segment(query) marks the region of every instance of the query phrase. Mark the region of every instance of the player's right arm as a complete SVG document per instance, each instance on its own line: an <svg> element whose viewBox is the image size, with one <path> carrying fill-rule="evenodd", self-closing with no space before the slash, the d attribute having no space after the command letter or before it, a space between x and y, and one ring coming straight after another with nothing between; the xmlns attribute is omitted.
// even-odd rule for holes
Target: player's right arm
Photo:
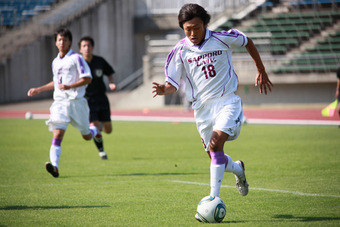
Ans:
<svg viewBox="0 0 340 227"><path fill-rule="evenodd" d="M27 94L29 96L33 96L45 91L53 90L54 88L54 81L52 81L42 86L35 88L33 88L29 89L29 90Z"/></svg>
<svg viewBox="0 0 340 227"><path fill-rule="evenodd" d="M167 82L164 84L160 84L155 82L151 83L153 84L153 89L152 93L154 93L154 96L152 97L156 97L158 95L166 95L171 94L177 91L176 87L175 87L171 84Z"/></svg>

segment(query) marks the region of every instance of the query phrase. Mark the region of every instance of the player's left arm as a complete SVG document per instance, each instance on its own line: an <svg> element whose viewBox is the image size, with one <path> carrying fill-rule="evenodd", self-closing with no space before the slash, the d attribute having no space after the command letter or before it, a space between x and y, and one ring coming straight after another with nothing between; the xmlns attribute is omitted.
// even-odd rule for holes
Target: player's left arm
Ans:
<svg viewBox="0 0 340 227"><path fill-rule="evenodd" d="M92 79L91 77L83 77L81 78L77 81L74 83L68 85L64 84L59 84L59 89L62 90L67 90L78 87L86 85L90 83L91 83Z"/></svg>
<svg viewBox="0 0 340 227"><path fill-rule="evenodd" d="M109 83L109 87L111 91L112 89L112 91L116 89L116 84L114 83L114 79L113 75L115 72L115 71L109 63L103 58L101 58L103 62L103 69L102 67L104 75L105 75L108 77Z"/></svg>
<svg viewBox="0 0 340 227"><path fill-rule="evenodd" d="M245 46L248 52L254 61L257 68L257 74L255 82L255 86L258 86L259 84L259 90L261 94L262 94L264 90L264 93L267 94L267 88L270 92L271 91L271 87L273 87L273 85L270 80L268 76L260 56L259 53L252 40L248 36L248 42L246 46Z"/></svg>

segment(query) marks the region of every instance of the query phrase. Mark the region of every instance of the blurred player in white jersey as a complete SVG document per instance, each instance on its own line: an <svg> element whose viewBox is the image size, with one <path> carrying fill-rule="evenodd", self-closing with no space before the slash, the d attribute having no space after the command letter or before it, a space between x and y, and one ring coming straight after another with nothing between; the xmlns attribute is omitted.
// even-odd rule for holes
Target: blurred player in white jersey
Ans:
<svg viewBox="0 0 340 227"><path fill-rule="evenodd" d="M45 123L49 126L49 130L53 132L53 137L50 149L50 161L45 164L46 170L54 177L59 177L59 160L61 153L61 143L69 122L70 123L79 130L85 140L90 140L97 135L97 130L95 126L89 126L89 108L86 100L84 97L87 84L91 83L92 76L89 67L82 56L72 51L71 47L72 41L72 34L68 29L62 28L55 33L55 42L59 52L58 56L54 60L52 64L53 80L47 84L36 88L31 88L28 92L28 96L33 96L45 91L54 90L53 96L54 101L50 108L50 119Z"/></svg>
<svg viewBox="0 0 340 227"><path fill-rule="evenodd" d="M234 94L238 87L238 79L233 68L231 56L234 48L245 47L253 59L257 68L257 73L255 86L259 86L260 93L271 91L272 84L268 77L261 59L258 52L251 39L247 37L238 30L234 29L227 31L216 32L208 30L207 26L210 20L210 15L200 6L196 4L186 4L181 9L178 16L179 25L184 31L186 37L177 44L172 50L168 56L165 68L165 84L153 83L153 90L154 96L171 94L177 91L180 85L181 79L185 80L186 84L186 95L189 101L193 102L192 107L194 111L197 128L202 139L203 144L211 159L210 170L211 189L210 196L219 196L220 192L220 188L225 171L234 173L236 180L236 186L240 194L244 196L248 194L248 185L245 175L244 163L241 161L234 162L231 157L224 153L224 143L237 138L239 134L243 117L241 98Z"/></svg>

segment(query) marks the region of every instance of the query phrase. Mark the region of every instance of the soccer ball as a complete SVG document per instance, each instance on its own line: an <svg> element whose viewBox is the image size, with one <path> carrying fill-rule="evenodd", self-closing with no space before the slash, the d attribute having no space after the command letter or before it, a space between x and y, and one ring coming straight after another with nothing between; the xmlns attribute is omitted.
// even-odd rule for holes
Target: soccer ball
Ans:
<svg viewBox="0 0 340 227"><path fill-rule="evenodd" d="M32 119L33 117L32 113L30 112L26 112L25 114L25 118L28 120Z"/></svg>
<svg viewBox="0 0 340 227"><path fill-rule="evenodd" d="M226 207L224 203L219 197L211 196L205 196L199 203L197 209L196 219L202 222L209 223L217 223L221 222L224 218L226 214Z"/></svg>

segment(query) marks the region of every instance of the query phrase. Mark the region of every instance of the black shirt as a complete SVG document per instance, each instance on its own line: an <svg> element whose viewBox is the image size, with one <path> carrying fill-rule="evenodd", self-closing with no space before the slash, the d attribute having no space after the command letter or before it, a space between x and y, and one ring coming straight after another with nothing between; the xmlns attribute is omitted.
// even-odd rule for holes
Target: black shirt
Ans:
<svg viewBox="0 0 340 227"><path fill-rule="evenodd" d="M91 70L92 77L92 81L87 87L85 96L87 97L100 96L105 95L106 89L105 83L104 83L103 79L103 75L108 76L112 75L115 72L111 66L112 65L109 65L105 59L99 56L97 56L93 55L91 62L87 62Z"/></svg>

